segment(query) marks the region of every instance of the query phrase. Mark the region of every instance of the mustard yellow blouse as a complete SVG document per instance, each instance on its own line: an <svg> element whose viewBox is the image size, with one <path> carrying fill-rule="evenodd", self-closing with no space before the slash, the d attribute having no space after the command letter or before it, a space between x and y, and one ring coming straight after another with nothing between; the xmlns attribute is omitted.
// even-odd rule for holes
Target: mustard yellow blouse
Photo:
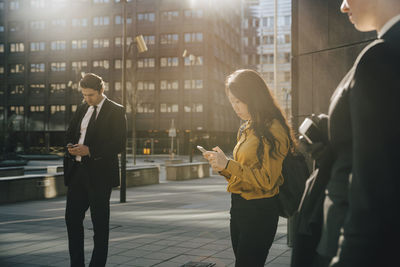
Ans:
<svg viewBox="0 0 400 267"><path fill-rule="evenodd" d="M259 141L250 127L250 122L246 122L242 127L242 133L238 140L233 152L234 159L229 161L226 168L220 172L228 181L227 191L233 193L240 194L243 198L248 200L253 199L257 199L273 197L279 193L279 186L283 184L283 177L281 173L283 161L289 149L289 140L288 135L282 125L278 120L273 120L270 130L277 140L276 147L280 153L276 153L274 158L270 156L269 152L270 146L264 139L264 157L262 167L257 159L257 149Z"/></svg>

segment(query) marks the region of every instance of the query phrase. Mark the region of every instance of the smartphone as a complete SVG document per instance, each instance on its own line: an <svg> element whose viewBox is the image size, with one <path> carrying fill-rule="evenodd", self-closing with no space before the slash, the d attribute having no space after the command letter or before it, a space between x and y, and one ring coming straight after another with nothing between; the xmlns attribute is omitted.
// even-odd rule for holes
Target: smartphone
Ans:
<svg viewBox="0 0 400 267"><path fill-rule="evenodd" d="M197 145L197 149L198 149L203 153L207 152L208 151L201 146Z"/></svg>
<svg viewBox="0 0 400 267"><path fill-rule="evenodd" d="M317 142L321 141L320 135L321 137L321 135L317 126L310 118L306 118L300 126L299 129L299 133L306 139L309 144L312 144L313 142Z"/></svg>

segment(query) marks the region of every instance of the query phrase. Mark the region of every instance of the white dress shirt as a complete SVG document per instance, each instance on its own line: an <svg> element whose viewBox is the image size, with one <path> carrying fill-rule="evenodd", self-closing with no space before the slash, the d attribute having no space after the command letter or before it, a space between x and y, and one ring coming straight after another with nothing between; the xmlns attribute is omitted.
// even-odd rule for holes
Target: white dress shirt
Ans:
<svg viewBox="0 0 400 267"><path fill-rule="evenodd" d="M94 107L92 106L90 106L87 111L82 120L80 128L80 137L78 143L79 144L84 144L85 137L88 125L91 117L94 111ZM101 102L97 105L96 114L96 119L106 98L104 94ZM82 157L80 156L76 156L76 161L78 161L80 162Z"/></svg>

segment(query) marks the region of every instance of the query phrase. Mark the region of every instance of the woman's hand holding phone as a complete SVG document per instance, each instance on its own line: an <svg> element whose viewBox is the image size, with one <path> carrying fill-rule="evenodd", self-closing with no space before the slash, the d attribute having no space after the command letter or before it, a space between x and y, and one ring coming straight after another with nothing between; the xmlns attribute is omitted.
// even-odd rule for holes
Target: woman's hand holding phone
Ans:
<svg viewBox="0 0 400 267"><path fill-rule="evenodd" d="M214 171L221 171L225 169L229 160L221 149L217 146L212 149L214 151L207 151L203 152L203 154L204 158L208 160Z"/></svg>

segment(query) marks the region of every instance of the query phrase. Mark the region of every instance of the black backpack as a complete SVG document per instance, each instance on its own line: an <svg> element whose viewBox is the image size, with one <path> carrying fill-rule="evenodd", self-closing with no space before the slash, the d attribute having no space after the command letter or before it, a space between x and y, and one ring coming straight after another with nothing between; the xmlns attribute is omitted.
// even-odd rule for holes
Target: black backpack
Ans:
<svg viewBox="0 0 400 267"><path fill-rule="evenodd" d="M283 162L282 171L282 175L284 179L284 183L280 186L278 198L279 202L279 214L281 217L288 218L294 215L298 209L300 204L305 187L306 180L307 180L310 174L305 158L300 152L294 153L289 151L286 157Z"/></svg>

